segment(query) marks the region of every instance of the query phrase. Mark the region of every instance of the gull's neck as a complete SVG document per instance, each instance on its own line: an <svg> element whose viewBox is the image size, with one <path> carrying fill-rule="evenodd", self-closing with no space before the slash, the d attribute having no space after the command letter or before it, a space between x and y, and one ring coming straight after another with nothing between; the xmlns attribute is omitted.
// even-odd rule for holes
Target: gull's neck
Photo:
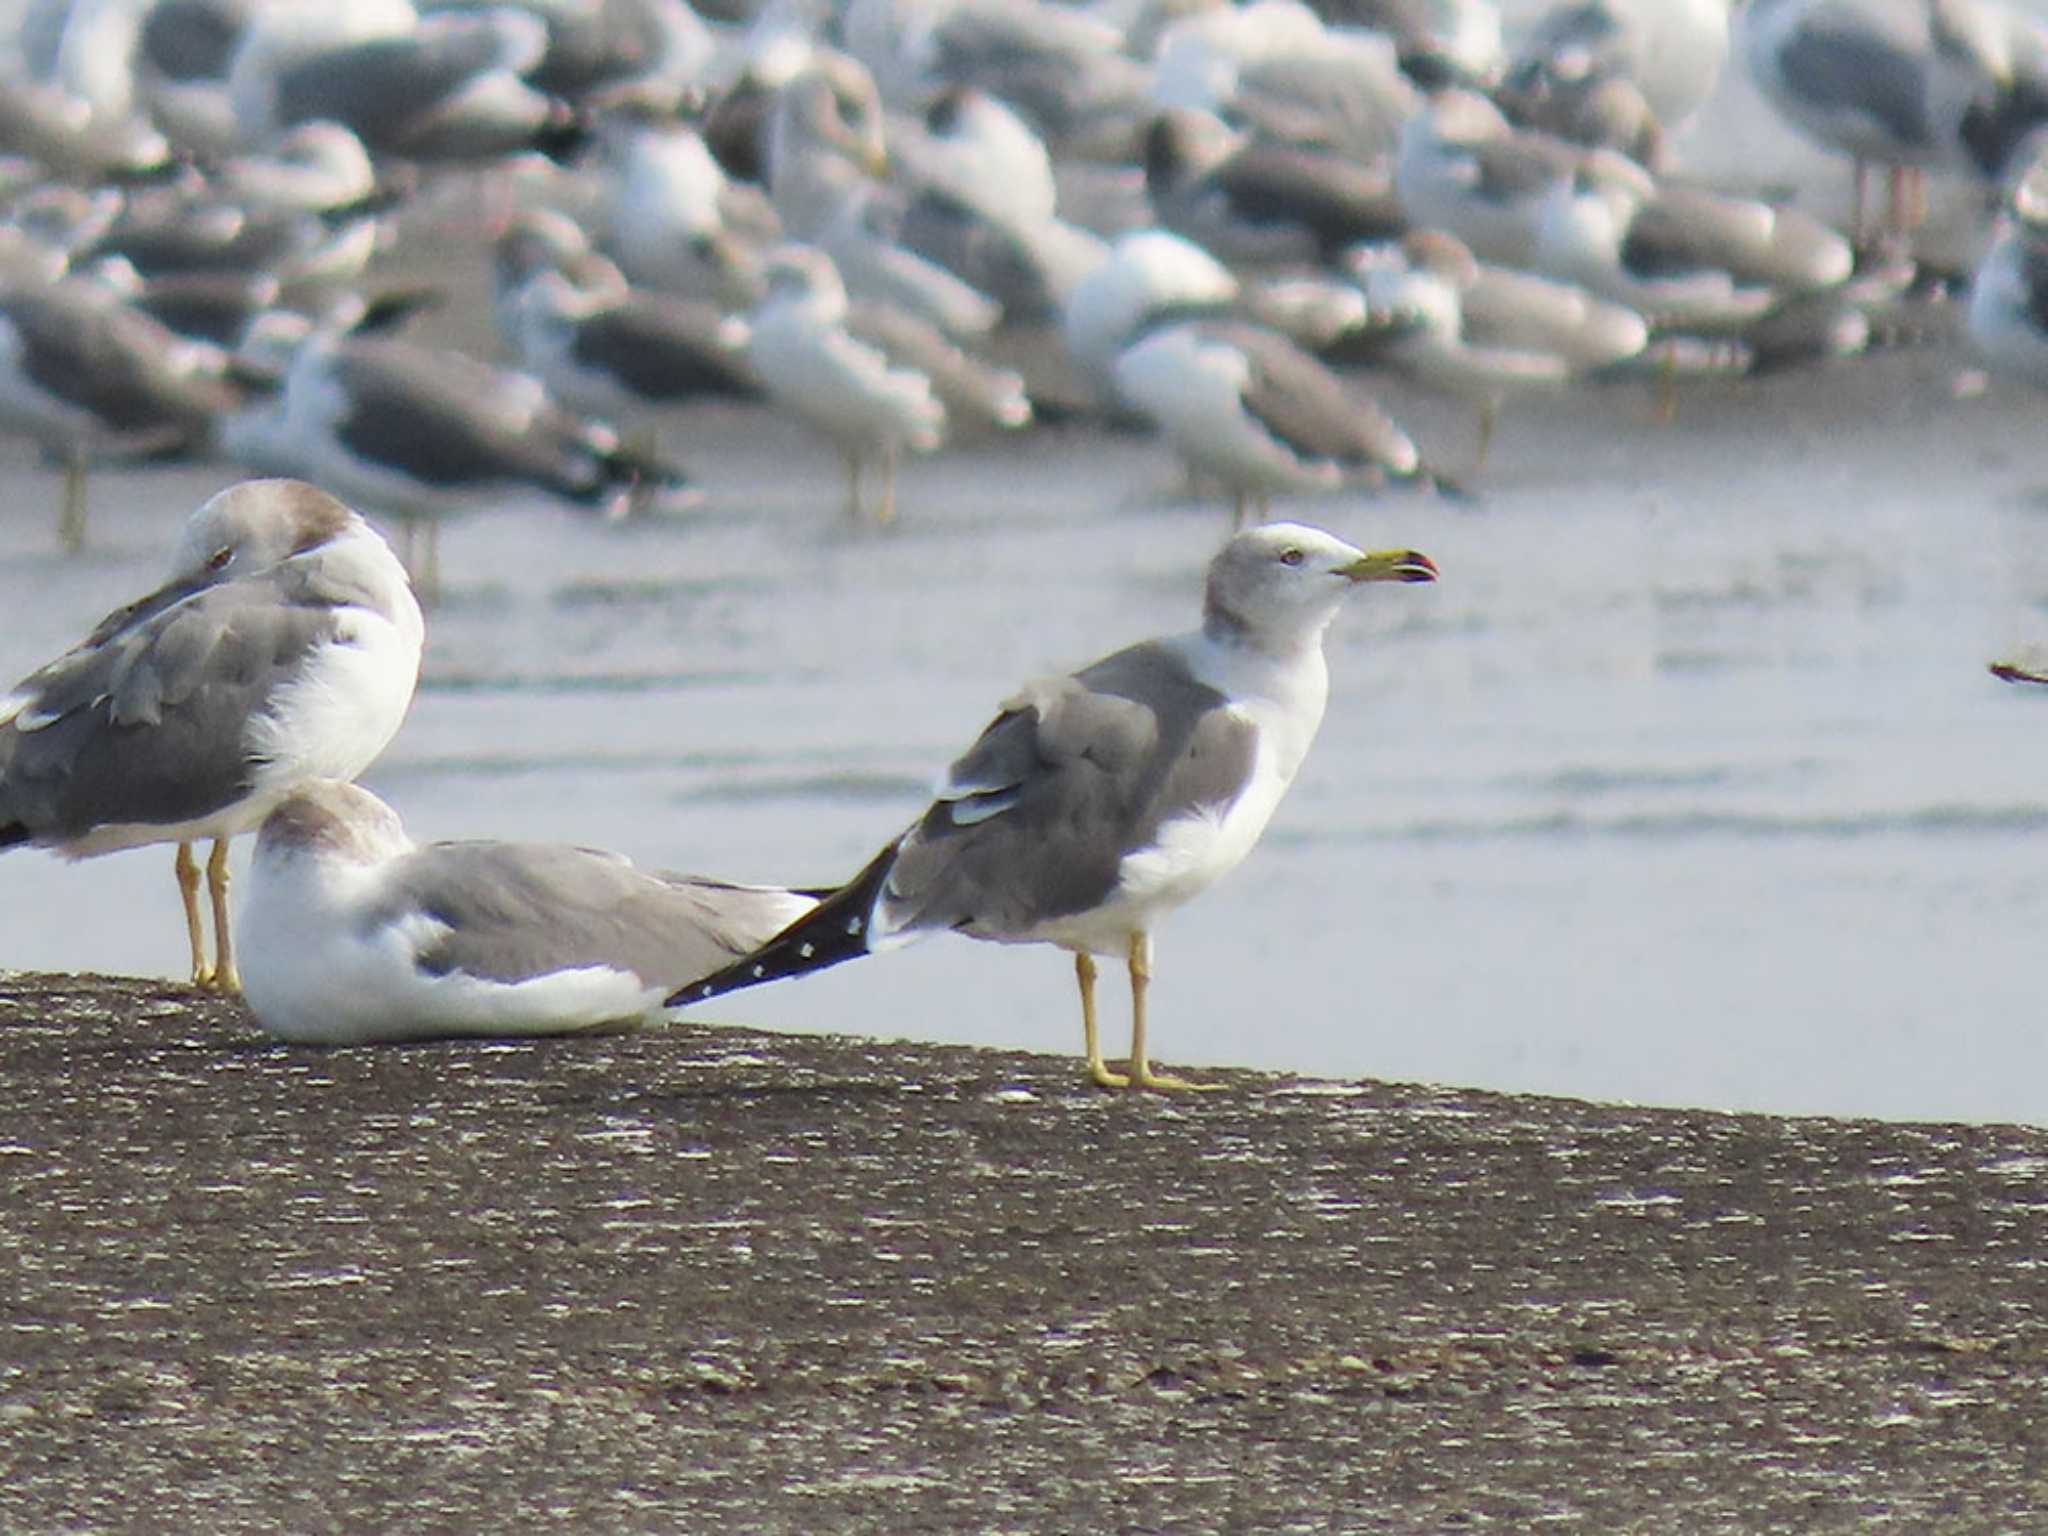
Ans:
<svg viewBox="0 0 2048 1536"><path fill-rule="evenodd" d="M1291 625L1260 625L1252 622L1210 593L1205 600L1201 633L1205 643L1220 652L1236 652L1284 664L1297 661L1310 653L1320 654L1323 635L1334 613L1310 617Z"/></svg>

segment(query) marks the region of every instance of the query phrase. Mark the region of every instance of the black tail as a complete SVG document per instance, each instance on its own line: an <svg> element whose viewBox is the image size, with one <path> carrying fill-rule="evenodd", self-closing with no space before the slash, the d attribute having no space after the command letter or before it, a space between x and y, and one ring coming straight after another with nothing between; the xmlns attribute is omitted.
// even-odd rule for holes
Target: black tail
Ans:
<svg viewBox="0 0 2048 1536"><path fill-rule="evenodd" d="M752 952L711 974L681 988L667 999L668 1007L694 1003L759 984L826 968L869 953L869 919L900 846L900 837L889 844L851 882L828 895L821 904Z"/></svg>
<svg viewBox="0 0 2048 1536"><path fill-rule="evenodd" d="M30 840L29 830L21 824L0 824L0 851L26 843Z"/></svg>

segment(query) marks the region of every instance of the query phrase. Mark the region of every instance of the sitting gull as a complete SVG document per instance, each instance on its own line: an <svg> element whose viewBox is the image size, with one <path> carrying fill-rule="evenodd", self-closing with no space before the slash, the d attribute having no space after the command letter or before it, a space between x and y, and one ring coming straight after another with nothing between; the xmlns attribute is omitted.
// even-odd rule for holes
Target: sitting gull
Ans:
<svg viewBox="0 0 2048 1536"><path fill-rule="evenodd" d="M390 806L352 783L319 780L301 786L272 811L259 830L239 932L247 1000L262 1026L280 1038L301 1043L342 1044L463 1036L508 1037L567 1033L630 1022L660 1009L665 994L745 953L817 905L814 898L784 890L642 871L621 856L573 846L484 841L413 844Z"/></svg>
<svg viewBox="0 0 2048 1536"><path fill-rule="evenodd" d="M1415 551L1362 552L1318 529L1271 523L1233 537L1209 566L1202 628L1187 634L1141 642L1073 674L1026 684L949 770L932 805L849 883L755 953L677 993L671 1002L691 1001L835 964L945 929L1000 942L1048 942L1074 952L1089 1074L1101 1087L1196 1087L1152 1070L1146 1046L1145 989L1151 973L1151 930L1159 917L1211 885L1251 851L1299 767L1322 719L1328 684L1321 637L1348 593L1362 581L1433 581L1436 567ZM1112 1071L1101 1058L1093 996L1096 954L1124 959L1133 993L1129 1074Z"/></svg>
<svg viewBox="0 0 2048 1536"><path fill-rule="evenodd" d="M175 842L195 983L238 990L227 919L227 847L309 777L354 777L380 753L406 715L418 675L425 626L397 557L359 515L313 485L260 479L233 486L205 502L187 526L167 585L106 617L82 644L25 679L0 701L0 848L31 842L76 859L158 842ZM205 962L192 843L215 840L207 870L215 924L216 962Z"/></svg>

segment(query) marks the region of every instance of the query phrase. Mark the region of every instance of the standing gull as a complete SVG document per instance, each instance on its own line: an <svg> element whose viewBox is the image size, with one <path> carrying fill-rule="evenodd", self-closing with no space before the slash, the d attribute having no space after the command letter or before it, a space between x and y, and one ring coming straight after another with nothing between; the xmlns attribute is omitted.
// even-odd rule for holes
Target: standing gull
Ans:
<svg viewBox="0 0 2048 1536"><path fill-rule="evenodd" d="M896 461L901 448L925 454L939 447L946 421L944 406L924 373L894 365L888 355L849 333L847 292L830 257L812 247L784 246L771 253L766 263L768 299L752 314L746 356L771 397L834 441L848 470L848 515L862 516L861 476L866 465L880 461L883 484L874 518L885 523L894 516Z"/></svg>
<svg viewBox="0 0 2048 1536"><path fill-rule="evenodd" d="M1891 172L1885 234L1903 238L1924 217L1924 170L1962 168L1964 122L1989 105L2000 74L1997 56L2002 50L1998 9L1972 0L1755 0L1741 13L1740 36L1745 65L1765 99L1795 128L1854 159L1854 238L1866 241L1866 170L1875 164Z"/></svg>
<svg viewBox="0 0 2048 1536"><path fill-rule="evenodd" d="M1120 398L1152 421L1188 469L1218 479L1232 498L1235 527L1268 515L1273 494L1327 494L1350 482L1382 483L1388 476L1409 480L1427 473L1414 443L1398 423L1321 362L1275 331L1233 319L1173 322L1148 331L1118 355L1112 372Z"/></svg>
<svg viewBox="0 0 2048 1536"><path fill-rule="evenodd" d="M175 842L195 983L238 991L227 918L227 846L309 777L353 778L381 753L405 716L418 677L423 619L397 558L361 517L326 493L297 481L258 479L231 487L205 502L187 525L167 585L106 617L81 645L28 677L0 701L0 848L31 842L76 859L158 842ZM215 963L205 961L192 843L215 840L207 870L215 927Z"/></svg>
<svg viewBox="0 0 2048 1536"><path fill-rule="evenodd" d="M414 844L391 808L367 791L343 781L317 781L302 786L273 810L260 828L239 930L247 1001L266 1030L292 1042L339 1044L457 1036L524 1036L566 1033L634 1021L660 1008L664 995L755 947L817 905L814 898L777 888L735 885L697 877L643 872L622 856L566 845L473 841Z"/></svg>
<svg viewBox="0 0 2048 1536"><path fill-rule="evenodd" d="M671 1002L694 1001L898 946L927 932L949 930L999 942L1051 942L1074 953L1089 1074L1099 1086L1165 1089L1197 1086L1153 1072L1147 1052L1145 1002L1155 921L1229 872L1254 846L1303 760L1322 718L1329 687L1321 637L1349 592L1363 581L1433 581L1435 565L1412 550L1365 553L1313 527L1272 523L1235 536L1210 563L1201 629L1128 647L1072 675L1032 682L1016 693L945 777L931 806L848 884L757 952L678 993ZM1100 1053L1094 1003L1095 955L1124 959L1133 993L1129 1074L1111 1071Z"/></svg>

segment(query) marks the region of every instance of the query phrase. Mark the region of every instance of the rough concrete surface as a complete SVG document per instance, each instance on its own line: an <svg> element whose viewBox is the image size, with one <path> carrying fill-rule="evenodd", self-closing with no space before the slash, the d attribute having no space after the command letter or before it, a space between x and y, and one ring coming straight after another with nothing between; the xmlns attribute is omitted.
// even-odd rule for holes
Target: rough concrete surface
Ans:
<svg viewBox="0 0 2048 1536"><path fill-rule="evenodd" d="M306 1051L265 1042L238 1007L161 983L0 973L0 1531L1435 1532L2030 1531L2048 1529L2048 1132L1644 1110L1451 1090L1219 1074L1229 1091L1176 1100L1095 1092L1065 1058L689 1027L576 1041Z"/></svg>

